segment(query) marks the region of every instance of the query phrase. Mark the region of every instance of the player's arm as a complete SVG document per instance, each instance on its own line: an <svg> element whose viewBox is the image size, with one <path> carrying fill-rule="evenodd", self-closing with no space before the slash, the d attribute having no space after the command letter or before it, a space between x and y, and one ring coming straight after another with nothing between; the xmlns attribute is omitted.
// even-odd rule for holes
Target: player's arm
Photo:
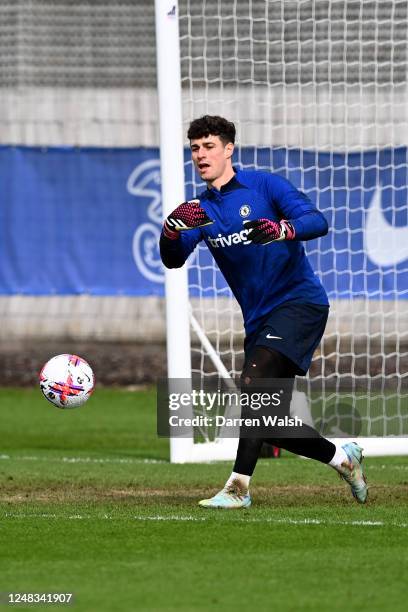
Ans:
<svg viewBox="0 0 408 612"><path fill-rule="evenodd" d="M291 240L305 241L324 236L328 231L328 224L324 216L304 193L295 188L289 181L276 175L269 175L266 185L268 196L277 207L282 217L279 222L266 219L260 219L244 222L245 228L249 230L248 239L255 243L262 244L267 244L274 241Z"/></svg>
<svg viewBox="0 0 408 612"><path fill-rule="evenodd" d="M195 247L202 238L200 228L213 222L201 206L199 200L191 200L180 205L165 219L160 239L160 252L163 263L167 268L178 268L182 266Z"/></svg>

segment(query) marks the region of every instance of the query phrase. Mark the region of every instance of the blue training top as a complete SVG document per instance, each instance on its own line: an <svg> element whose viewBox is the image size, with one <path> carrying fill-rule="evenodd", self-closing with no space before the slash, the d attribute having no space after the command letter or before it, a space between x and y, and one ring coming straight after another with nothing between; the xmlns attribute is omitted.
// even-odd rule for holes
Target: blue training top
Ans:
<svg viewBox="0 0 408 612"><path fill-rule="evenodd" d="M300 241L313 239L327 234L328 226L326 219L316 208L305 194L299 191L283 177L263 171L246 171L235 169L236 175L219 190L214 188L208 189L198 196L200 203L214 223L204 227L182 232L178 240L170 240L162 234L160 242L161 258L167 268L181 267L199 242L204 239L242 310L247 335L255 332L261 322L275 307L289 300L304 303L328 305L326 292L311 267ZM274 242L267 245L259 245L248 242L246 230L243 225L243 220L255 220L261 218L266 218L277 221L284 219L292 223L296 233L295 240Z"/></svg>

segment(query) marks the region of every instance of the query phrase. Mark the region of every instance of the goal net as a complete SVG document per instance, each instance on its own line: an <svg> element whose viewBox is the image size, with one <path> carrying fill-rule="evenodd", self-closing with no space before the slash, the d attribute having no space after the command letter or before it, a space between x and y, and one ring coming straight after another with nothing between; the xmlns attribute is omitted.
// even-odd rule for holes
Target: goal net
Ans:
<svg viewBox="0 0 408 612"><path fill-rule="evenodd" d="M236 164L243 168L268 170L286 177L311 198L330 223L329 235L304 244L310 260L327 291L331 304L330 317L324 338L314 358L305 389L314 423L328 436L357 435L378 437L366 443L371 452L408 451L405 440L390 437L408 435L407 382L408 349L407 322L408 275L407 72L408 3L397 1L323 1L252 0L224 2L213 0L180 0L179 11L184 134L191 120L205 114L220 114L235 122L237 129ZM206 247L200 246L190 261L189 288L194 326L193 371L203 380L221 375L212 351L196 335L209 341L231 377L239 375L243 359L243 327L240 311ZM199 184L190 160L184 165L189 197L204 188Z"/></svg>

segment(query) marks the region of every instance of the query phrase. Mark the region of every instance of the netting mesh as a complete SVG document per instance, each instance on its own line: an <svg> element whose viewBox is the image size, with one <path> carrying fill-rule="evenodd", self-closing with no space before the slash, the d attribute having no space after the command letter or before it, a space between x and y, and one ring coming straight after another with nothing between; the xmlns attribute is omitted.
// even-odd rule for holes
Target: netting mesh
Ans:
<svg viewBox="0 0 408 612"><path fill-rule="evenodd" d="M406 108L407 84L407 2L304 1L291 3L284 0L232 2L206 0L202 2L181 2L180 17L185 125L202 114L222 114L236 123L238 135L236 163L242 167L267 169L283 175L308 194L329 220L330 236L306 244L307 252L329 295L331 312L325 338L313 361L308 381L310 395L319 404L323 390L326 405L335 404L333 430L339 427L340 402L346 402L363 415L366 434L407 433L406 399L400 395L406 386L406 366L408 362L405 300L408 296L408 252L399 241L407 238L407 158L408 120ZM214 264L209 259L204 246L191 263L193 283L191 287L193 311L226 363L231 375L238 375L242 362L242 324L237 306L225 287ZM214 366L201 349L196 349L201 376L217 375ZM201 191L190 164L187 168L191 194Z"/></svg>
<svg viewBox="0 0 408 612"><path fill-rule="evenodd" d="M272 86L282 83L286 85L325 84L394 85L406 82L406 39L408 6L404 1L349 1L345 0L295 1L272 0L265 2L255 0L242 2L211 0L202 3L185 0L180 3L182 39L182 66L186 82L192 85L239 84L240 88L262 85ZM194 72L190 70L189 58L194 59Z"/></svg>

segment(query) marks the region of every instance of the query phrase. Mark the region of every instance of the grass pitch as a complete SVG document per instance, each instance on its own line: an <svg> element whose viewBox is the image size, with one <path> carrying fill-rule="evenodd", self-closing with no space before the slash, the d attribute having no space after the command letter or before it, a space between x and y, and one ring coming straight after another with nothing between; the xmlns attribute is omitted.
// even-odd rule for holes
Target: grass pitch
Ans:
<svg viewBox="0 0 408 612"><path fill-rule="evenodd" d="M228 463L177 466L168 464L168 442L155 437L155 393L99 389L83 409L60 411L42 398L39 390L4 390L0 391L1 438L0 457L0 534L1 540L0 591L25 593L74 592L74 611L189 611L251 609L293 611L365 611L406 610L408 522L408 458L366 459L366 469L370 487L370 503L359 507L333 470L315 462L301 460L288 454L277 460L260 460L252 483L253 508L242 511L208 511L197 508L196 501L221 487L232 466ZM35 609L53 608L36 604Z"/></svg>

